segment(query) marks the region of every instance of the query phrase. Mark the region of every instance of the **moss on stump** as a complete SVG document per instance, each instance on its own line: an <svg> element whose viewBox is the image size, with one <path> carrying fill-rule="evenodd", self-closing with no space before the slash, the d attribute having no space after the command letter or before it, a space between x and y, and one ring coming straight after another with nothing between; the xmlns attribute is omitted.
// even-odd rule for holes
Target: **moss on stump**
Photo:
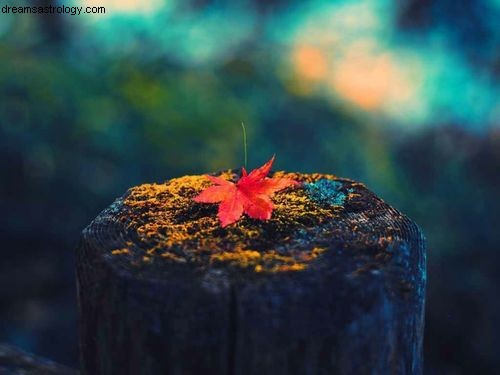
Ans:
<svg viewBox="0 0 500 375"><path fill-rule="evenodd" d="M222 229L217 216L217 204L198 204L191 199L211 183L203 176L185 176L160 184L145 184L132 188L98 216L84 232L78 249L77 271L81 320L82 361L85 374L140 373L203 373L226 374L378 373L417 374L421 372L425 270L425 250L422 234L413 222L378 198L362 184L330 175L275 172L273 177L288 177L303 183L298 187L287 189L273 196L274 208L271 220L261 221L244 216L237 222ZM236 181L240 171L229 170L219 174L225 179Z"/></svg>

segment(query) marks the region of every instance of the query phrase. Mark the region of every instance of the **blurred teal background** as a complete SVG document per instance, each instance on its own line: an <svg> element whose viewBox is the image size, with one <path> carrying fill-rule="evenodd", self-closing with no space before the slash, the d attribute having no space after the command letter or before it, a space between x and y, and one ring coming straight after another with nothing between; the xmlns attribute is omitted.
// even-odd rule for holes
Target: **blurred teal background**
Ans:
<svg viewBox="0 0 500 375"><path fill-rule="evenodd" d="M243 158L241 121L248 129L249 167L259 166L275 152L277 169L330 173L360 180L391 204L409 215L422 227L428 239L428 288L425 353L426 374L491 374L499 371L500 303L496 294L500 279L500 203L500 102L499 98L500 50L500 0L362 0L324 1L272 0L109 0L25 1L7 0L1 6L55 5L106 6L106 14L0 14L0 224L3 242L0 266L0 339L77 367L77 334L73 250L81 230L105 207L132 185L184 175L242 166Z"/></svg>

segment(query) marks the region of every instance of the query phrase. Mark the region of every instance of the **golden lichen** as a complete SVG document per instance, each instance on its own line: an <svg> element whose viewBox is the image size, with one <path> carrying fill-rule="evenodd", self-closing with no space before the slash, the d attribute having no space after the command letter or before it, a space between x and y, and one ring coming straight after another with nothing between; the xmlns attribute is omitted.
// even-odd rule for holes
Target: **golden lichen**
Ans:
<svg viewBox="0 0 500 375"><path fill-rule="evenodd" d="M163 252L165 253L161 253L161 257L171 260L175 262L182 263L186 263L187 261L186 259L175 254L170 252Z"/></svg>
<svg viewBox="0 0 500 375"><path fill-rule="evenodd" d="M254 271L259 272L265 271L272 272L295 271L306 269L306 263L314 259L327 249L316 247L309 251L299 251L292 255L280 255L274 250L268 250L260 252L255 250L245 250L237 248L232 251L228 251L219 253L211 254L210 259L211 263L221 262L245 268L249 267L254 269Z"/></svg>
<svg viewBox="0 0 500 375"><path fill-rule="evenodd" d="M257 264L261 260L261 255L258 251L250 250L246 250L236 249L229 252L229 251L213 254L209 257L211 262L227 262L232 264L236 264L242 267L246 267Z"/></svg>
<svg viewBox="0 0 500 375"><path fill-rule="evenodd" d="M129 250L126 248L122 248L124 249L116 249L111 251L112 256L113 255L116 255L129 254Z"/></svg>
<svg viewBox="0 0 500 375"><path fill-rule="evenodd" d="M362 195L355 193L348 193L348 198L350 199L359 197Z"/></svg>
<svg viewBox="0 0 500 375"><path fill-rule="evenodd" d="M119 219L131 231L135 231L139 240L134 249L141 252L142 260L148 263L157 260L179 263L195 262L201 265L209 265L226 264L254 270L256 272L278 272L303 270L312 261L324 252L325 248L316 247L308 241L299 242L294 236L297 231L315 227L319 224L334 217L342 208L320 206L310 199L303 188L288 189L278 193L273 197L274 209L271 219L265 222L244 217L234 224L222 229L217 216L217 205L202 205L193 201L194 196L211 184L204 175L175 178L163 184L145 184L130 189L123 201L123 209L119 215ZM298 181L311 183L323 179L337 179L331 175L276 172L273 176L292 178ZM225 179L235 181L239 177L231 171L225 171L220 176ZM278 251L275 247L279 245L288 250Z"/></svg>

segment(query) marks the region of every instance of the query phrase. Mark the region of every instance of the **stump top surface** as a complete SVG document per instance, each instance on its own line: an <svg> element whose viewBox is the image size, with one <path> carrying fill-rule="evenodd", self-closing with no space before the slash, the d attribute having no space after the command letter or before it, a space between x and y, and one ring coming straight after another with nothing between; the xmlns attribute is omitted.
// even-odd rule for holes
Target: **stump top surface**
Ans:
<svg viewBox="0 0 500 375"><path fill-rule="evenodd" d="M217 216L218 204L198 204L192 199L210 183L206 176L184 176L159 184L144 184L131 189L97 217L84 231L77 252L77 276L87 372L94 374L102 357L109 369L123 363L123 373L162 373L173 364L176 368L171 372L202 373L202 368L221 368L217 373L246 373L250 369L274 369L263 373L321 373L320 368L329 373L419 373L425 287L425 248L421 232L412 221L388 205L360 183L330 175L275 172L272 177L288 177L303 183L277 193L273 196L274 208L270 221L255 220L245 216L235 223L223 228ZM228 170L220 174L224 179L236 181L240 171ZM301 365L310 362L312 367L306 371ZM153 366L150 372L144 364ZM141 365L131 370L127 366ZM352 361L354 355L360 360Z"/></svg>
<svg viewBox="0 0 500 375"><path fill-rule="evenodd" d="M222 228L217 216L218 204L203 204L194 202L193 197L212 183L203 175L186 176L172 179L162 184L145 184L132 188L99 216L84 232L84 236L98 242L104 257L111 265L146 277L180 269L196 270L202 272L221 268L240 274L288 274L317 269L323 263L320 259L333 257L348 248L351 256L359 260L350 263L349 273L377 273L389 263L397 246L407 242L417 228L408 228L409 220L377 197L362 184L332 175L273 172L270 176L292 178L302 183L297 187L278 192L273 196L274 208L271 219L266 221L252 219L244 215L238 222ZM225 179L235 181L239 178L239 171L229 170L218 174ZM413 240L420 239L418 233Z"/></svg>

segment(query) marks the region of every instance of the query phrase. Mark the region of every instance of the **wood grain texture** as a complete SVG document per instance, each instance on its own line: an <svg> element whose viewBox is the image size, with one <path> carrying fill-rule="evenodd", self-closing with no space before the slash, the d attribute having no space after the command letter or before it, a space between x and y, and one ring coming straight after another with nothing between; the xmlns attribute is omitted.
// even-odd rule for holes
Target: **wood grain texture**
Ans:
<svg viewBox="0 0 500 375"><path fill-rule="evenodd" d="M39 357L8 344L0 343L0 374L5 375L21 375L25 374L34 375L77 375L80 373L75 370L47 359Z"/></svg>
<svg viewBox="0 0 500 375"><path fill-rule="evenodd" d="M404 374L421 374L425 289L425 241L417 225L377 197L360 183L327 175L308 175L294 174L295 178L311 183L326 179L338 182L348 198L339 206L326 209L318 222L307 220L283 224L246 219L233 228L211 232L223 241L222 256L235 251L229 238L238 230L248 229L262 237L248 242L256 252L272 249L276 259L292 254L298 260L311 247L323 249L319 256L310 257L303 267L280 272L257 272L259 266L230 262L214 262L211 254L174 261L182 252L176 244L168 248L148 248L150 241L169 237L161 227L150 226L161 214L162 206L178 198L167 193L155 207L150 196L134 195L134 188L101 213L83 232L77 251L77 276L80 322L82 373L87 374ZM172 223L216 215L216 207L208 208L185 200L177 209L188 214L173 216ZM163 194L166 187L175 186L179 193L191 198L200 189L183 186L187 179L154 186L153 194ZM144 234L127 217L137 217L158 232ZM201 254L207 253L198 242L182 240ZM286 216L286 203L275 212L276 220ZM130 196L149 203L135 207ZM308 197L302 191L296 191L294 198ZM159 209L157 216L147 213Z"/></svg>

